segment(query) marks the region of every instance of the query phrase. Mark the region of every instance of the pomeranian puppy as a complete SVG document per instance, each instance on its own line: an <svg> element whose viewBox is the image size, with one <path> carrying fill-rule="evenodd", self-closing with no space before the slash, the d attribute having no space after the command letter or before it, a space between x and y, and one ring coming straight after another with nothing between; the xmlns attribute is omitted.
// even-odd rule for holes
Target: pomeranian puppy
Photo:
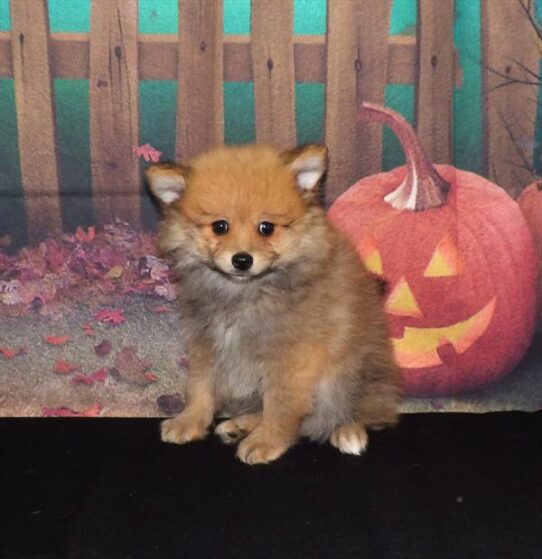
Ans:
<svg viewBox="0 0 542 559"><path fill-rule="evenodd" d="M188 166L161 163L150 167L146 173L150 189L164 208L159 237L162 250L171 256L180 282L179 302L190 367L186 389L186 406L179 415L161 423L162 441L181 444L206 437L215 416L225 418L213 431L227 444L239 443L236 455L247 464L267 463L280 457L300 437L329 442L343 453L360 454L367 447L368 431L397 423L401 376L393 357L378 285L368 274L352 246L328 222L321 204L322 184L327 164L327 149L321 145L311 145L284 152L267 145L218 147L194 159Z"/></svg>

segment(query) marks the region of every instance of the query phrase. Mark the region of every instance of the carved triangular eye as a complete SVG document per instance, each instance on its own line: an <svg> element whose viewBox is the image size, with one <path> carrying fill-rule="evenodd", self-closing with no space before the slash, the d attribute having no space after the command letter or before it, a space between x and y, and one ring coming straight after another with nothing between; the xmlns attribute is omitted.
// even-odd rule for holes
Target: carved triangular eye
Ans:
<svg viewBox="0 0 542 559"><path fill-rule="evenodd" d="M456 244L451 235L446 235L438 244L424 273L424 277L447 277L459 275L463 267Z"/></svg>
<svg viewBox="0 0 542 559"><path fill-rule="evenodd" d="M372 237L365 237L357 244L357 249L367 269L374 274L381 275L383 274L383 268L381 256L376 244L376 243Z"/></svg>
<svg viewBox="0 0 542 559"><path fill-rule="evenodd" d="M418 305L413 293L404 277L401 277L391 292L386 301L385 305L385 309L387 313L400 316L421 318L423 315Z"/></svg>

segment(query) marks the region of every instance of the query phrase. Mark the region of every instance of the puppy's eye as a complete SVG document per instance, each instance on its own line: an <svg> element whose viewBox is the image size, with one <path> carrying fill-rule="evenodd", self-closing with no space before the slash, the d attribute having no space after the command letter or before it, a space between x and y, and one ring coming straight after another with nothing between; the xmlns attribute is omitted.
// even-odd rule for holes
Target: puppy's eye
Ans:
<svg viewBox="0 0 542 559"><path fill-rule="evenodd" d="M228 231L229 225L227 221L223 220L214 221L211 225L213 232L217 235L223 235Z"/></svg>
<svg viewBox="0 0 542 559"><path fill-rule="evenodd" d="M265 237L271 236L274 230L275 226L273 223L267 222L263 221L265 222L260 223L258 229L259 233L263 236L267 236Z"/></svg>

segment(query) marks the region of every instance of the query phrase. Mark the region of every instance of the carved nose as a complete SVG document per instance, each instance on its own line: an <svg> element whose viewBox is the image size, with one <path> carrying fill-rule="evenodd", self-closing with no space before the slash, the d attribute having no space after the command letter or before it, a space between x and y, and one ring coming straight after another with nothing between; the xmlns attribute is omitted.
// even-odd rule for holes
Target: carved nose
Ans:
<svg viewBox="0 0 542 559"><path fill-rule="evenodd" d="M237 270L244 271L250 269L253 264L253 257L248 253L244 252L240 252L233 255L232 260L232 264Z"/></svg>

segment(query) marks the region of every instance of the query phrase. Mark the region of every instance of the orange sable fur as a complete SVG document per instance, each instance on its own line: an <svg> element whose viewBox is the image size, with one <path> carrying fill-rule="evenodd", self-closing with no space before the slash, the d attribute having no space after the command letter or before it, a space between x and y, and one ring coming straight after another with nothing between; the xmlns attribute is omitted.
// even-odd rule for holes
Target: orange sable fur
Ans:
<svg viewBox="0 0 542 559"><path fill-rule="evenodd" d="M187 388L187 405L181 414L162 423L162 440L180 444L205 437L215 415L230 416L214 430L225 443L239 443L237 455L248 464L266 463L279 457L302 435L318 441L328 440L342 452L360 455L367 443L367 429L395 424L400 393L400 373L393 356L378 286L367 273L353 248L328 222L320 202L322 180L326 170L327 152L324 146L312 145L286 152L264 145L237 147L218 147L194 159L189 166L162 164L151 166L146 174L152 192L161 201L164 214L160 231L160 244L174 262L180 280L180 309L191 367Z"/></svg>

